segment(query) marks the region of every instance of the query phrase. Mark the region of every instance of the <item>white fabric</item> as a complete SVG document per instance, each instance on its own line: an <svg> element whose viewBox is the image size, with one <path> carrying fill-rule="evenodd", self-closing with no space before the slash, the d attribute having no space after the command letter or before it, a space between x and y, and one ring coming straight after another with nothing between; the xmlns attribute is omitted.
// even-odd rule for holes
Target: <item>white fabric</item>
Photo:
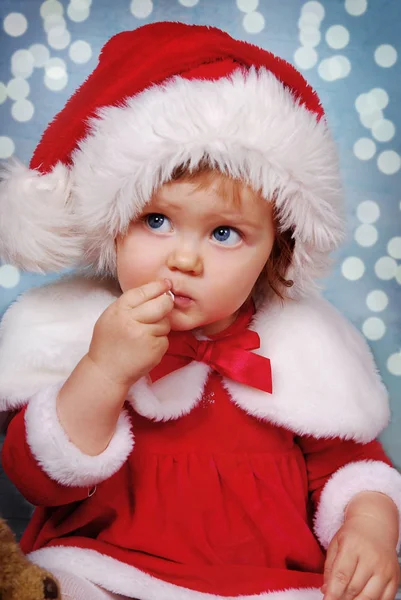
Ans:
<svg viewBox="0 0 401 600"><path fill-rule="evenodd" d="M365 460L350 463L337 470L326 483L322 492L315 516L314 528L316 535L324 548L327 548L332 539L343 523L346 508L348 504L356 494L366 491L380 492L390 497L398 509L400 521L399 526L399 537L397 545L397 552L401 546L401 476L395 469L380 461Z"/></svg>
<svg viewBox="0 0 401 600"><path fill-rule="evenodd" d="M77 218L71 209L70 195L71 189L70 170L60 162L46 177L35 171L29 169L13 158L9 163L2 163L0 170L0 256L3 262L8 262L28 271L40 272L61 270L65 265L66 255L71 263L79 259L82 252L82 239L77 233Z"/></svg>
<svg viewBox="0 0 401 600"><path fill-rule="evenodd" d="M271 358L274 393L270 394L225 379L224 382L234 402L250 413L301 434L309 434L318 437L338 437L364 442L374 439L387 425L390 417L387 393L378 373L370 350L362 335L332 306L323 298L314 296L296 301L287 301L283 305L273 300L259 308L252 326L258 333L262 342L259 353ZM0 328L0 411L23 406L33 394L67 378L88 349L94 325L100 315L121 293L115 284L76 277L64 279L45 287L28 290L7 312ZM195 362L151 385L143 378L132 387L130 398L137 412L156 420L174 419L189 412L199 399L209 367Z"/></svg>
<svg viewBox="0 0 401 600"><path fill-rule="evenodd" d="M114 592L124 594L131 598L137 598L141 600L322 600L323 596L320 590L316 588L293 589L277 592L267 592L255 595L225 596L204 593L177 586L154 577L138 569L92 550L88 550L74 547L49 547L34 552L29 555L30 560L53 573L57 569L67 569L79 577L87 578L92 582Z"/></svg>
<svg viewBox="0 0 401 600"><path fill-rule="evenodd" d="M56 408L57 396L62 384L59 384L38 392L29 401L25 417L27 441L32 453L40 465L51 478L66 486L91 486L107 479L119 470L129 455L134 445L131 429L130 420L125 409L121 412L116 426L116 430L106 449L98 455L91 456L84 453L70 441L58 419Z"/></svg>
<svg viewBox="0 0 401 600"><path fill-rule="evenodd" d="M344 233L343 198L336 148L324 118L320 119L297 100L296 95L268 70L251 68L247 73L239 69L231 76L212 81L175 77L160 85L152 86L118 106L107 106L100 109L95 117L88 120L87 134L72 154L67 175L63 165L57 164L50 172L42 175L19 167L14 176L5 178L0 190L0 239L0 252L22 268L35 270L71 267L77 264L77 249L81 249L81 261L98 274L115 274L115 236L127 228L130 220L142 210L160 184L167 182L176 166L189 163L194 168L206 155L212 164L232 177L246 181L269 201L273 199L278 209L281 230L293 228L296 244L289 276L296 283L289 293L297 297L309 294L316 286L316 279L325 276L331 263L330 252L338 247Z"/></svg>
<svg viewBox="0 0 401 600"><path fill-rule="evenodd" d="M61 596L61 600L127 600L128 597L115 594L104 589L79 576L67 571L57 569L53 569L52 573L57 579L60 586Z"/></svg>

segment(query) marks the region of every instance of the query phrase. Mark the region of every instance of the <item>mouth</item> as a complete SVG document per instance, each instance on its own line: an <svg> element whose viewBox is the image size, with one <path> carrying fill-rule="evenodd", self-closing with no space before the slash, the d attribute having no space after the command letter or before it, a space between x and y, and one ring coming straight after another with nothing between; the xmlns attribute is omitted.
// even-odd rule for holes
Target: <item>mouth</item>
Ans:
<svg viewBox="0 0 401 600"><path fill-rule="evenodd" d="M174 295L174 305L177 307L184 308L190 305L193 301L193 299L189 296L188 296L181 292L173 289L172 291Z"/></svg>

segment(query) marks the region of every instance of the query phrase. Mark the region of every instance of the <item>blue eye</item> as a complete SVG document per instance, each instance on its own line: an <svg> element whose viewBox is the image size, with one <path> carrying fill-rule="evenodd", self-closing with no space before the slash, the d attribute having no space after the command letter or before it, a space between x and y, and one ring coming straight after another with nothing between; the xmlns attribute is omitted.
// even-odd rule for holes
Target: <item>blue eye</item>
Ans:
<svg viewBox="0 0 401 600"><path fill-rule="evenodd" d="M238 243L241 239L240 235L234 228L227 226L220 226L213 230L212 237L213 235L214 240L224 245L234 245Z"/></svg>
<svg viewBox="0 0 401 600"><path fill-rule="evenodd" d="M148 227L153 230L157 230L162 232L166 232L171 231L171 225L169 219L165 215L157 213L151 213L145 216L145 221Z"/></svg>

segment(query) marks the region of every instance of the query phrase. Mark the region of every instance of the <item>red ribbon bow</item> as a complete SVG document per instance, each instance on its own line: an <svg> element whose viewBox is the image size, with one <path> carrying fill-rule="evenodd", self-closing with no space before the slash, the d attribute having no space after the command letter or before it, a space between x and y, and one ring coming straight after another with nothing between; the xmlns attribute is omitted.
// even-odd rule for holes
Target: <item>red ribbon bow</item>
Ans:
<svg viewBox="0 0 401 600"><path fill-rule="evenodd" d="M172 332L169 336L169 348L159 365L150 371L150 376L153 382L175 370L187 365L193 360L207 364L223 376L238 382L272 394L272 380L270 359L250 352L260 347L260 338L256 332L248 329L243 330L216 340L199 340L189 332Z"/></svg>

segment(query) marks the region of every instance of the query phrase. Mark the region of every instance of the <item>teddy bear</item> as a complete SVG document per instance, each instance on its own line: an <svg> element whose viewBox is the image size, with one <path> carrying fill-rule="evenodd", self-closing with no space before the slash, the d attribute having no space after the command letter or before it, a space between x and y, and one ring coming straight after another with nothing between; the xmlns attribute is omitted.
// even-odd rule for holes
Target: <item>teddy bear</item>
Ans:
<svg viewBox="0 0 401 600"><path fill-rule="evenodd" d="M5 521L0 518L0 600L61 600L61 595L59 585L56 579L53 575L29 561L23 554L18 545L15 536Z"/></svg>

